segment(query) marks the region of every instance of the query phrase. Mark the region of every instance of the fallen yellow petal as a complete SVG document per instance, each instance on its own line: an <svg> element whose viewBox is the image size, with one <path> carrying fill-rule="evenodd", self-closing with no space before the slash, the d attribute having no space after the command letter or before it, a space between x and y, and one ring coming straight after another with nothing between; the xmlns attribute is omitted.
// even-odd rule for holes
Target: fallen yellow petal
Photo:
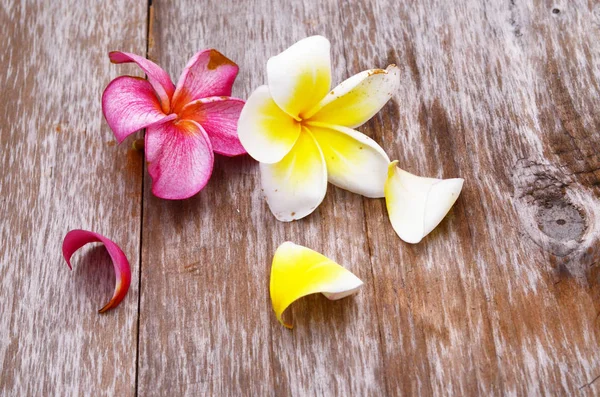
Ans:
<svg viewBox="0 0 600 397"><path fill-rule="evenodd" d="M337 300L355 293L364 283L352 273L328 258L308 248L289 242L284 242L276 251L272 263L270 285L270 292L273 309L280 323L291 330L292 326L283 322L282 315L289 305L300 298L315 293L323 293L329 300Z"/></svg>

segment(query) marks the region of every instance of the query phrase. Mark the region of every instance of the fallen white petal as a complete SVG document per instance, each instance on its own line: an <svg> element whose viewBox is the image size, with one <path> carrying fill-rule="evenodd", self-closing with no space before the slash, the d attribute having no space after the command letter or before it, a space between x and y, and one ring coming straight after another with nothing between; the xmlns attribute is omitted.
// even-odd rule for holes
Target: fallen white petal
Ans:
<svg viewBox="0 0 600 397"><path fill-rule="evenodd" d="M386 204L390 220L395 231L402 240L409 243L418 243L440 223L456 201L462 189L464 180L462 178L440 179L420 177L407 172L396 166L397 160L389 164L388 176L385 186L385 192Z"/></svg>

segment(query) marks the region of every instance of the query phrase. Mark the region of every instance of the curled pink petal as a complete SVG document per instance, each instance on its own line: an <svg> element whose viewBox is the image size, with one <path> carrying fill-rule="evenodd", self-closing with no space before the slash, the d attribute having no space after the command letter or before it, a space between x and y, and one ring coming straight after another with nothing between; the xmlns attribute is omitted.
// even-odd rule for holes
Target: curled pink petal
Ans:
<svg viewBox="0 0 600 397"><path fill-rule="evenodd" d="M102 107L104 115L108 123L119 143L132 133L153 124L166 121L167 116L162 111L153 89L149 82L140 78L128 76L122 76L115 79L108 85L103 94L102 99ZM170 119L176 117L174 114Z"/></svg>
<svg viewBox="0 0 600 397"><path fill-rule="evenodd" d="M70 261L73 254L80 248L89 243L96 242L100 242L104 244L113 262L116 278L115 291L112 298L104 307L99 310L99 313L103 313L117 306L123 299L127 293L131 280L131 272L129 263L123 251L111 240L99 234L89 231L76 229L69 231L64 239L62 248L63 254L69 268L72 268Z"/></svg>
<svg viewBox="0 0 600 397"><path fill-rule="evenodd" d="M151 85L160 99L161 107L164 113L168 113L170 109L170 101L175 91L175 87L167 73L162 68L151 61L145 58L135 54L115 51L109 53L110 60L114 63L126 63L135 62L146 74Z"/></svg>
<svg viewBox="0 0 600 397"><path fill-rule="evenodd" d="M198 53L191 58L183 72L178 82L172 101L172 110L176 113L188 103L197 99L215 96L230 96L233 84L239 69L235 63L214 49L208 49Z"/></svg>
<svg viewBox="0 0 600 397"><path fill-rule="evenodd" d="M158 197L166 199L184 199L192 196L201 190L207 183L212 173L214 158L213 150L209 138L203 128L197 123L191 120L179 120L173 123L166 123L148 128L145 137L145 151L148 167L148 171L153 180L152 185L152 193Z"/></svg>
<svg viewBox="0 0 600 397"><path fill-rule="evenodd" d="M189 103L181 110L180 117L183 119L193 120L200 124L206 132L210 140L215 152L227 156L234 156L245 154L246 151L240 142L237 132L237 125L240 114L245 102L240 99L228 97L210 97L197 100Z"/></svg>

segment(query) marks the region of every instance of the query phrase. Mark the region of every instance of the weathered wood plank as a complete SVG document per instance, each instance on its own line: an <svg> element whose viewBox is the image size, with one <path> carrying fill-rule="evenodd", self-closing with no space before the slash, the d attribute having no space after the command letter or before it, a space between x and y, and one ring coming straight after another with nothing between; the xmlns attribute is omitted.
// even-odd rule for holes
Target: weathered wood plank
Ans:
<svg viewBox="0 0 600 397"><path fill-rule="evenodd" d="M135 395L138 270L141 198L141 159L137 153L130 153L127 146L115 146L112 133L102 118L100 96L110 79L126 71L139 74L134 68L116 67L110 64L106 55L109 50L120 49L143 53L146 45L146 2L10 1L0 3L0 34L4 41L0 53L0 89L3 99L0 105L0 211L2 218L0 225L0 373L0 396L64 396ZM70 273L61 256L62 237L71 228L88 228L106 235L120 243L130 260L134 274L130 293L118 309L103 315L96 312L112 295L114 280L110 259L102 248L90 249L74 258L74 271Z"/></svg>
<svg viewBox="0 0 600 397"><path fill-rule="evenodd" d="M600 127L598 85L600 81L597 7L588 1L560 2L532 1L481 2L477 1L457 2L433 1L391 3L377 0L343 5L349 72L356 72L374 64L398 63L403 69L403 85L395 102L364 130L373 134L404 168L423 175L466 178L465 190L448 219L422 243L413 247L399 242L388 224L384 201L365 200L379 316L382 330L387 384L390 394L524 395L598 394L599 383L588 384L600 374L598 281L600 192Z"/></svg>
<svg viewBox="0 0 600 397"><path fill-rule="evenodd" d="M257 164L246 156L240 159L217 158L214 175L207 187L198 196L183 202L166 202L152 197L146 182L144 201L139 386L140 395L381 395L385 385L379 347L380 341L361 197L330 187L328 197L315 214L300 222L285 224L275 220L262 197ZM187 1L179 2L155 1L150 55L176 77L195 50L214 46L240 65L241 71L233 94L246 98L253 89L266 82L266 60L299 39L315 33L326 34L332 41L335 82L347 77L345 71L338 2L332 1L319 3L290 1L258 2ZM320 251L342 263L367 282L367 286L357 297L338 302L330 302L322 297L310 297L294 305L290 313L296 328L291 332L278 324L271 310L268 289L271 258L277 246L288 239Z"/></svg>
<svg viewBox="0 0 600 397"><path fill-rule="evenodd" d="M139 395L562 395L599 393L600 358L598 329L600 260L600 68L600 7L588 1L401 1L370 0L351 2L193 2L154 1L154 25L146 38L146 2L102 4L20 2L0 5L0 31L7 42L0 55L1 125L0 228L4 248L0 253L0 395L135 395L137 369ZM116 146L100 112L100 92L112 77L127 72L140 75L135 67L111 66L104 56L108 50L121 49L143 54L148 39L151 57L167 68L174 80L194 51L211 46L220 49L242 67L233 93L243 98L265 81L265 61L295 41L312 34L325 34L332 42L335 83L363 69L395 63L402 67L402 87L392 103L361 130L374 138L408 170L425 175L466 178L465 190L447 220L418 246L402 244L389 225L383 200L364 199L330 186L326 200L311 217L288 225L275 221L262 198L257 165L250 158L217 159L213 179L201 194L180 203L152 198L148 175L144 178L142 247L140 243L141 156L126 145ZM269 266L276 246L288 239L321 251L349 268L367 283L358 296L335 303L314 295L294 304L287 315L296 325L292 332L281 327L272 316L268 294ZM130 293L118 310L101 317L96 312L115 286L108 257L100 247L77 256L71 275L60 257L60 242L66 231L77 226L104 233L122 245L135 271ZM142 249L139 364L136 369L138 261Z"/></svg>

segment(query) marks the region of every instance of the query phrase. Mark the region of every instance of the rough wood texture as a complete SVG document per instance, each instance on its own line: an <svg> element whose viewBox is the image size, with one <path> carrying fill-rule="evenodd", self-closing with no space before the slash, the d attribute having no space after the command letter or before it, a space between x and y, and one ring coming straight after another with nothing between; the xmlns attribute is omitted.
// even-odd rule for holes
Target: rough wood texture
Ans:
<svg viewBox="0 0 600 397"><path fill-rule="evenodd" d="M600 274L600 6L589 1L327 1L155 1L149 10L146 2L84 5L74 2L9 4L0 6L0 28L8 50L0 54L2 168L0 194L2 251L0 255L0 394L5 395L530 395L596 395L600 393L599 312ZM325 201L312 216L289 225L275 221L262 197L257 164L248 158L217 158L214 176L201 194L179 203L153 198L147 173L142 180L140 156L126 145L116 146L101 116L99 99L102 88L117 74L134 73L135 68L110 66L105 57L106 50L121 49L149 55L176 79L190 56L201 48L216 47L242 67L233 94L243 98L265 81L265 61L298 39L321 33L331 39L335 83L367 68L398 64L402 70L402 86L391 103L361 130L376 139L406 170L428 176L466 178L463 194L446 220L422 244L402 244L388 222L384 200L365 199L330 186ZM269 266L276 247L287 239L311 247L344 264L367 283L359 295L336 303L314 295L295 303L285 316L296 325L292 332L279 325L272 314L268 293ZM121 243L135 270L131 291L119 309L104 317L94 313L113 288L107 256L99 248L81 256L70 275L59 254L60 240L68 228L91 228Z"/></svg>
<svg viewBox="0 0 600 397"><path fill-rule="evenodd" d="M2 217L0 232L0 396L88 396L108 395L131 396L135 394L138 305L138 268L141 204L141 159L138 153L129 153L127 145L117 147L112 134L102 117L100 101L102 90L111 79L123 72L138 73L133 67L118 68L108 62L107 51L116 47L142 53L146 46L146 1L109 3L72 1L50 2L28 1L0 3L0 32L4 46L0 54L0 120L0 212ZM110 299L115 285L110 259L103 248L84 249L73 258L74 270L70 272L61 255L62 237L72 228L92 229L117 241L130 259L133 272L132 288L120 308L101 316L96 311Z"/></svg>
<svg viewBox="0 0 600 397"><path fill-rule="evenodd" d="M490 394L539 395L574 394L580 390L598 394L598 384L587 385L600 374L598 342L598 270L600 230L600 142L597 85L600 80L598 65L598 24L590 3L527 1L449 3L444 1L411 2L395 5L373 1L342 9L347 21L361 20L361 24L344 23L347 42L362 43L362 51L346 51L353 73L375 62L397 62L404 68L403 85L394 103L371 124L373 134L406 169L425 175L451 177L459 175L466 179L464 191L449 219L421 244L390 249L399 244L386 223L385 207L382 201L364 200L381 325L388 394Z"/></svg>
<svg viewBox="0 0 600 397"><path fill-rule="evenodd" d="M146 182L144 201L142 285L140 328L140 395L248 395L331 394L374 394L384 383L378 329L361 198L331 187L326 201L314 215L300 222L285 224L275 220L262 197L257 163L246 157L237 159L218 158L214 175L206 189L195 197L184 202L165 202L152 197ZM331 1L324 10L291 1L257 5L251 2L237 2L235 6L227 2L211 1L207 12L189 13L194 1L177 3L155 1L150 57L166 67L171 75L176 76L194 52L213 45L240 65L241 71L233 94L246 98L254 88L266 82L265 64L269 54L276 54L298 39L320 31L332 39L334 75L339 82L345 70L341 32L333 29L331 22L340 23L337 4ZM270 261L277 246L288 239L328 254L347 266L369 284L355 299L332 303L321 297L312 297L298 304L292 311L296 327L292 333L279 325L273 316L268 293ZM277 6L277 17L271 14Z"/></svg>

